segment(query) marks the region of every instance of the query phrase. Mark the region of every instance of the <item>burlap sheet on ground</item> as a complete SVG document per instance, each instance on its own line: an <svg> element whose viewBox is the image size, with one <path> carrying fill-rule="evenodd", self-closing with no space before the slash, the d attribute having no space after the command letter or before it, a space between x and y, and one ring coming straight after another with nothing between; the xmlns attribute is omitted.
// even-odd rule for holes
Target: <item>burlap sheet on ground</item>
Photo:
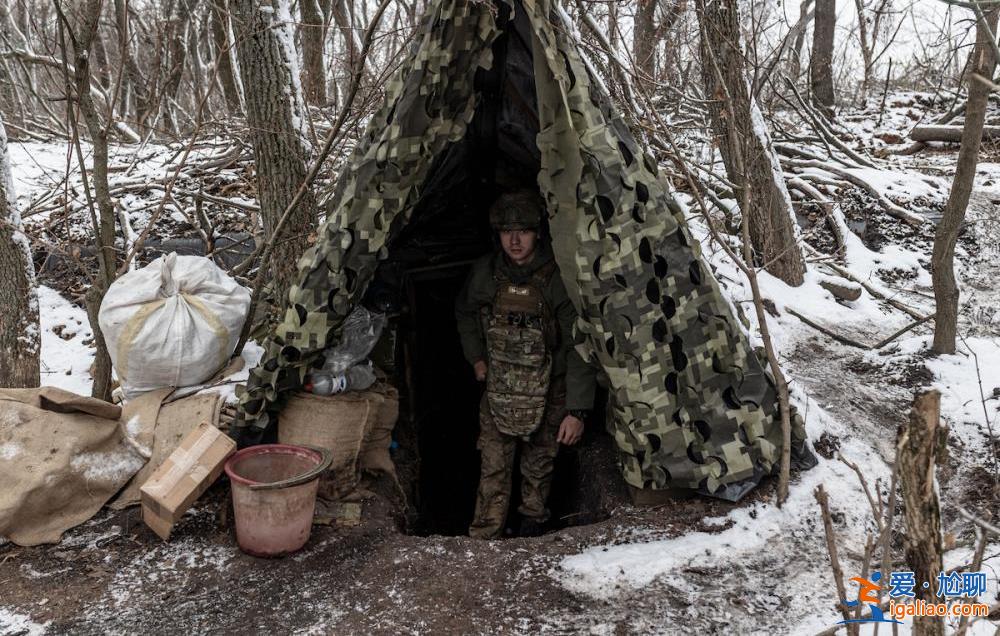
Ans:
<svg viewBox="0 0 1000 636"><path fill-rule="evenodd" d="M203 421L218 426L221 404L220 396L215 393L201 393L163 404L173 389L168 388L156 390L129 401L123 408L98 400L50 387L38 389L0 389L0 484L5 485L0 494L0 537L25 546L59 542L65 531L90 519L121 490L111 506L117 508L139 503L139 487L176 447L181 438Z"/></svg>
<svg viewBox="0 0 1000 636"><path fill-rule="evenodd" d="M105 402L49 387L38 389L0 389L0 492L0 536L23 546L58 542L65 531L91 518L146 462L142 449L150 441L162 394L158 391L133 401L123 409Z"/></svg>

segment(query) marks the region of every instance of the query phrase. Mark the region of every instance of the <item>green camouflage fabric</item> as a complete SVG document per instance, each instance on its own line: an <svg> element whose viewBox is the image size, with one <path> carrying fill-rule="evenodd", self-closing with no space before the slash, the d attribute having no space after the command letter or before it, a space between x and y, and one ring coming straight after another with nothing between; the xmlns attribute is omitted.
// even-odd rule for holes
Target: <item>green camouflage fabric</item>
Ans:
<svg viewBox="0 0 1000 636"><path fill-rule="evenodd" d="M556 258L565 286L577 308L581 355L603 369L609 381L614 435L627 483L640 488L689 488L716 495L777 470L781 453L781 434L775 390L685 224L682 211L657 173L656 164L636 143L574 41L573 28L560 7L549 0L514 2L514 11L526 10L533 28L535 77L540 125L537 141L542 156L538 184L545 198ZM359 298L393 235L406 223L433 158L463 135L475 109L473 81L477 66L492 64L491 44L499 32L492 3L467 0L438 0L431 5L412 52L388 90L388 98L353 154L316 243L299 261L299 282L290 291L286 317L266 343L262 364L252 371L235 426L261 433L280 404L280 393L299 384L308 364L339 337L338 327ZM801 419L794 418L793 451L803 446L805 437Z"/></svg>

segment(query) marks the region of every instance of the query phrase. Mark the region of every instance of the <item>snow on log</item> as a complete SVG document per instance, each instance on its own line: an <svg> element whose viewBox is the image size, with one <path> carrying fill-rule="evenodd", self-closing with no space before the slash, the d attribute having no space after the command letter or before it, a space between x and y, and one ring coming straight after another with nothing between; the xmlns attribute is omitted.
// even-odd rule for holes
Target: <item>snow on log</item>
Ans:
<svg viewBox="0 0 1000 636"><path fill-rule="evenodd" d="M928 142L943 142L960 143L964 126L948 125L928 125L924 126L915 126L910 132L909 136L913 141ZM1000 126L984 126L982 139L1000 139Z"/></svg>

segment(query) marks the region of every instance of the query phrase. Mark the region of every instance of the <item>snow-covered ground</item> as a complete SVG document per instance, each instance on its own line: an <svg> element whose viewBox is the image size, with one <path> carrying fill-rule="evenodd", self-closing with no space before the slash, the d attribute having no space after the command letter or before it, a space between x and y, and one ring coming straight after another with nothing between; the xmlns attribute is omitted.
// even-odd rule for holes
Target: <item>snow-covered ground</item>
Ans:
<svg viewBox="0 0 1000 636"><path fill-rule="evenodd" d="M695 532L668 539L598 545L562 560L550 573L567 589L619 610L608 611L608 627L625 620L634 631L673 633L659 617L625 611L637 598L657 594L680 601L667 615L688 625L691 631L812 634L828 628L840 619L815 488L821 484L829 496L845 578L861 575L866 536L874 533L874 518L856 472L834 457L799 477L782 509L770 501L736 509L724 517L705 520L709 525L727 528L720 532ZM840 439L839 454L859 467L873 491L877 479L885 497L895 451L895 424L872 418L871 401L890 400L890 395L873 388L857 390L866 378L850 378L836 358L860 351L832 342L788 312L789 308L836 332L871 346L913 322L913 318L864 293L856 302L839 301L819 285L823 267L814 263L803 285L793 289L765 273L760 275L762 294L773 301L780 316L769 318L770 331L792 384L796 406L805 416L809 436L814 442L826 433ZM959 332L964 335L956 355L927 358L933 333L925 324L882 349L853 354L888 377L919 360L931 373L929 385L941 392L941 415L950 428L949 451L955 455L960 475L945 490L944 510L952 515L972 466L992 471L989 430L1000 435L1000 326L992 313L987 321L971 316L967 302ZM849 233L845 266L858 278L889 297L898 298L925 316L933 311L928 242L885 245L879 252L868 249L857 236ZM1000 165L983 163L977 175L977 193L969 212L969 231L977 239L974 253L959 247L958 274L966 301L972 296L975 305L996 307L1000 297L1000 259L981 257L998 249L995 225L1000 215ZM903 169L867 171L871 182L894 200L947 196L926 175ZM760 340L749 288L721 250L713 250L704 231L699 236L729 294L755 326L752 333ZM990 606L1000 598L1000 537L992 537L982 567L990 583L980 601ZM970 522L959 518L944 527L945 532L965 538L944 557L946 569L971 562ZM969 634L995 634L998 624L984 620L974 624ZM903 290L884 280L880 273L908 272ZM824 341L822 355L801 354L816 340ZM848 601L856 597L858 585L848 582ZM700 219L692 219L693 227L704 230ZM909 634L909 618L899 631Z"/></svg>

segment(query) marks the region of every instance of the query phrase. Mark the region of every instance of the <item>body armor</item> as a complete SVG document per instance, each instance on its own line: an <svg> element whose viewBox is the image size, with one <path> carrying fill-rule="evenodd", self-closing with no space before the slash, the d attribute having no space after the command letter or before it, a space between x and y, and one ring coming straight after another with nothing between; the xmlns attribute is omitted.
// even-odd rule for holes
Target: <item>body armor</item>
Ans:
<svg viewBox="0 0 1000 636"><path fill-rule="evenodd" d="M552 351L556 345L558 331L553 314L543 296L542 291L555 269L555 262L551 261L537 270L525 284L516 284L499 270L495 274L496 290L492 306L484 307L484 329L489 360L489 372L487 378L487 399L498 430L506 434L521 437L531 436L540 426L545 409L552 367Z"/></svg>

